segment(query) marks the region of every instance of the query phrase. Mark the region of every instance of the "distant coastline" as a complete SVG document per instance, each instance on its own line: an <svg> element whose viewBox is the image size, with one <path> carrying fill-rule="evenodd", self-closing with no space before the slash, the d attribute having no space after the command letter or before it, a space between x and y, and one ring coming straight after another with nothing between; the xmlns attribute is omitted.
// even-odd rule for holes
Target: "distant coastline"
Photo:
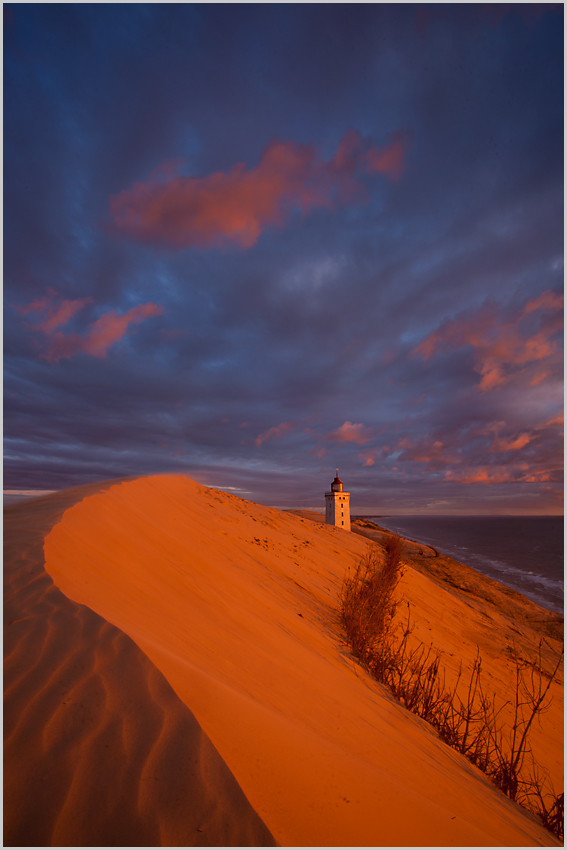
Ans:
<svg viewBox="0 0 567 850"><path fill-rule="evenodd" d="M58 492L57 490L16 489L5 489L3 492L3 506L7 506L13 504L23 501Z"/></svg>
<svg viewBox="0 0 567 850"><path fill-rule="evenodd" d="M521 593L539 605L562 614L564 609L563 554L563 518L558 516L465 516L461 517L439 516L373 516L386 529L423 544L436 547L442 553Z"/></svg>

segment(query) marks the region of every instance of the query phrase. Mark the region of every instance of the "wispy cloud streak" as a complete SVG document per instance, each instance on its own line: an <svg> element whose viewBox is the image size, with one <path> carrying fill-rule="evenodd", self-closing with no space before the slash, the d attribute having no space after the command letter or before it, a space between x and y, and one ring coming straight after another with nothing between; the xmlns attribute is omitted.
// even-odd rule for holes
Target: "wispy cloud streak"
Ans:
<svg viewBox="0 0 567 850"><path fill-rule="evenodd" d="M508 319L502 318L498 305L489 301L475 313L448 320L437 330L428 335L414 350L412 354L427 360L440 353L470 346L474 352L474 370L482 376L478 387L483 393L508 382L514 377L521 377L521 383L536 386L550 376L553 368L559 364L561 357L558 337L562 328L563 308L563 296L548 290L538 297L527 302L524 308ZM533 313L539 313L539 317L531 318Z"/></svg>
<svg viewBox="0 0 567 850"><path fill-rule="evenodd" d="M342 426L327 435L328 440L340 442L351 442L362 445L370 441L374 435L374 432L367 428L361 423L353 423L347 420Z"/></svg>
<svg viewBox="0 0 567 850"><path fill-rule="evenodd" d="M274 139L266 147L257 166L248 170L244 163L237 163L227 172L217 172L204 177L181 176L179 172L181 161L166 163L145 182L140 182L109 199L111 221L116 231L145 243L158 243L174 249L196 246L203 249L233 245L249 250L267 227L282 227L294 212L305 214L318 207L333 209L340 205L367 202L366 190L360 179L365 174L381 173L393 180L399 179L404 165L404 155L409 142L407 135L398 132L384 148L374 147L356 131L350 130L343 136L333 157L326 161L319 158L315 146Z"/></svg>
<svg viewBox="0 0 567 850"><path fill-rule="evenodd" d="M163 313L163 307L150 302L136 306L122 315L113 310L103 314L94 322L87 326L86 334L68 333L55 329L68 323L87 304L94 303L91 297L70 301L59 298L54 290L49 290L47 295L26 305L14 307L21 315L36 314L39 320L32 323L33 330L42 332L47 338L47 349L41 354L41 358L56 364L81 352L96 358L105 358L110 348L125 336L130 326Z"/></svg>
<svg viewBox="0 0 567 850"><path fill-rule="evenodd" d="M22 315L36 314L38 318L36 325L37 329L47 334L51 334L58 327L66 324L87 305L93 303L93 297L87 297L73 300L59 299L55 290L49 288L46 295L41 298L35 300L28 305L15 305L14 309Z"/></svg>
<svg viewBox="0 0 567 850"><path fill-rule="evenodd" d="M255 445L259 447L265 442L272 439L280 439L285 433L294 429L297 427L297 423L291 422L284 422L279 425L272 427L259 435L255 439Z"/></svg>

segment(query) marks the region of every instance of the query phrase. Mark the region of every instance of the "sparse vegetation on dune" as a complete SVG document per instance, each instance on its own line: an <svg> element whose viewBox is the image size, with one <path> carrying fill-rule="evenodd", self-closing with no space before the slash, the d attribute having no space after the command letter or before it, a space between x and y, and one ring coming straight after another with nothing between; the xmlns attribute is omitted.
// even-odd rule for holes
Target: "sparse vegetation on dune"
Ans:
<svg viewBox="0 0 567 850"><path fill-rule="evenodd" d="M397 608L395 593L401 575L399 566L402 549L401 538L391 537L383 544L386 555L384 561L380 556L377 548L372 548L365 557L356 564L354 574L345 579L341 599L341 615L352 652L357 658L368 666L384 649L384 635L390 634L392 624Z"/></svg>
<svg viewBox="0 0 567 850"><path fill-rule="evenodd" d="M515 690L506 701L499 705L496 696L486 692L482 676L482 659L478 651L467 681L463 674L462 663L455 683L449 689L441 662L441 652L420 642L408 641L413 629L409 602L404 618L396 617L401 602L396 591L402 574L401 558L404 541L395 534L383 539L382 547L373 546L345 577L340 598L340 616L351 652L376 680L384 685L408 709L431 724L438 732L442 740L482 770L506 796L538 815L543 825L559 838L563 839L563 793L557 796L545 771L536 764L529 744L529 734L535 720L540 718L550 704L549 690L558 673L563 655L562 651L550 673L544 670L541 640L536 658L530 661L515 654ZM508 724L503 721L503 709L512 706L512 720Z"/></svg>

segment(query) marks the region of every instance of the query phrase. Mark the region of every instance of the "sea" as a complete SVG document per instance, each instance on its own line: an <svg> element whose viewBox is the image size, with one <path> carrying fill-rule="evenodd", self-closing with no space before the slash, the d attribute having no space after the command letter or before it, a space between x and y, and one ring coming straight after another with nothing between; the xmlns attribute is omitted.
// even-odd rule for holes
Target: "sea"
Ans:
<svg viewBox="0 0 567 850"><path fill-rule="evenodd" d="M548 610L564 613L564 521L562 516L386 516L374 517L368 519L389 530L416 541L432 545L441 552L512 588Z"/></svg>
<svg viewBox="0 0 567 850"><path fill-rule="evenodd" d="M31 490L3 490L3 506L6 507L6 506L55 492L54 490L38 490L35 489Z"/></svg>

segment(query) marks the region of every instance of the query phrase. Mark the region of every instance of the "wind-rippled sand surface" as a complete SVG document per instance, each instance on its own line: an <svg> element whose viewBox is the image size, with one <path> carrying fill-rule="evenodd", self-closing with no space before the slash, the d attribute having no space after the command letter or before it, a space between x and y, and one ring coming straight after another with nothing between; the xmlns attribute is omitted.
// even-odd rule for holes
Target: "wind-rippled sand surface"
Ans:
<svg viewBox="0 0 567 850"><path fill-rule="evenodd" d="M345 570L368 549L367 539L201 486L182 476L156 476L117 484L72 506L45 540L46 567L56 586L41 592L34 603L45 608L33 660L18 637L12 638L11 675L20 694L12 703L7 776L14 765L6 806L13 824L22 824L43 774L45 745L52 747L50 764L60 764L62 792L42 801L43 818L51 830L92 827L93 845L106 843L92 807L104 768L114 791L107 796L103 814L113 823L122 793L134 840L125 844L269 844L263 821L278 843L289 846L534 846L558 844L550 833L496 790L478 770L440 741L428 725L407 712L353 662L344 646L336 616L337 598ZM506 679L497 663L506 641L494 629L507 627L508 620L488 620L483 601L458 597L409 565L403 583L422 628L437 646L458 649L465 661L474 658L478 633L493 639L494 676ZM88 654L90 666L78 676L73 722L64 723L66 671L73 670L77 644ZM191 776L201 790L175 795L180 786L167 767L174 760L199 766ZM91 725L81 723L82 679L94 715ZM144 708L144 720L127 720L132 692ZM555 715L546 740L551 751L558 743ZM211 827L197 818L207 805L212 806ZM64 615L68 637L57 637L57 624ZM150 764L162 765L162 786L154 778ZM195 840L174 841L184 828ZM525 642L533 638L529 627L520 626ZM142 828L151 840L138 840Z"/></svg>
<svg viewBox="0 0 567 850"><path fill-rule="evenodd" d="M5 670L4 843L8 846L163 846L274 845L273 838L247 801L238 784L188 708L178 698L161 673L127 635L88 608L66 598L43 570L43 535L65 506L93 487L14 507L5 513Z"/></svg>

